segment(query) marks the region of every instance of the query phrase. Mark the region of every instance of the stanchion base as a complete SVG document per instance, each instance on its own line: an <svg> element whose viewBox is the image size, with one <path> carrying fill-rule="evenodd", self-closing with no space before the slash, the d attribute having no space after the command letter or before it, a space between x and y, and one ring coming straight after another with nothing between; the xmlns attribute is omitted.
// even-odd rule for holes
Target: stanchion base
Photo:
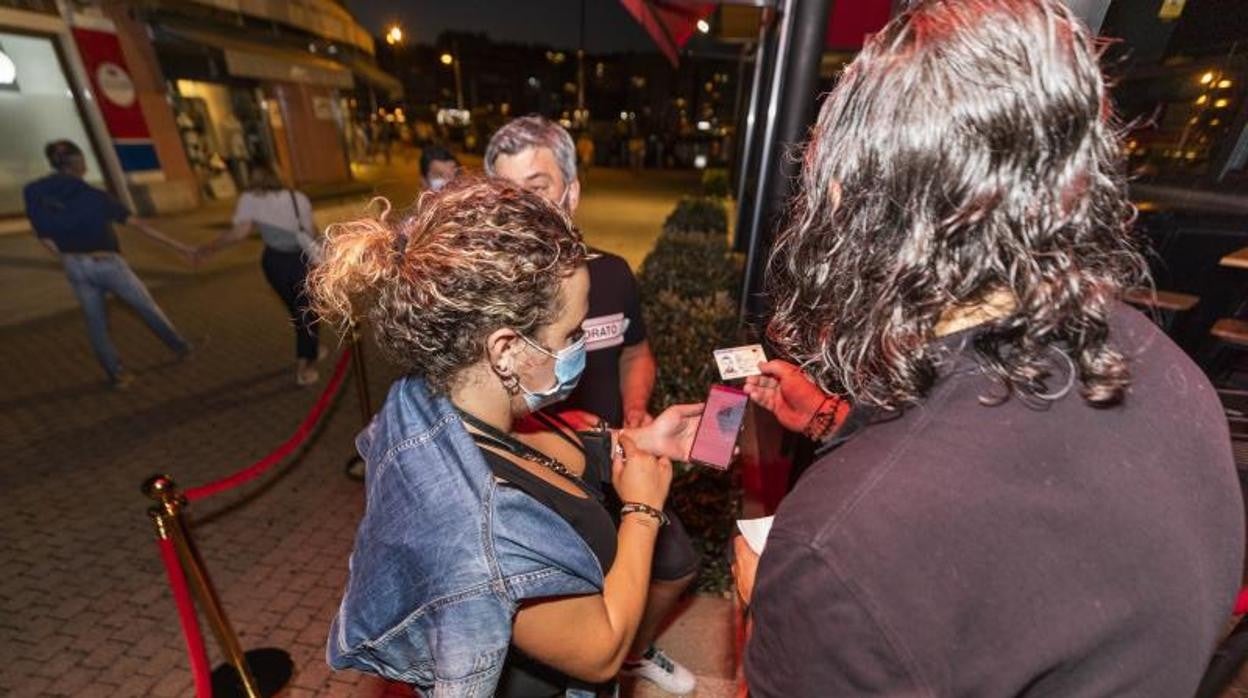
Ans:
<svg viewBox="0 0 1248 698"><path fill-rule="evenodd" d="M347 462L345 466L345 474L349 479L361 482L365 480L365 464L363 459L358 455L353 455Z"/></svg>
<svg viewBox="0 0 1248 698"><path fill-rule="evenodd" d="M276 648L260 648L244 652L246 662L262 696L274 696L286 686L293 673L293 662L290 655L284 650ZM246 692L238 672L231 664L225 663L215 668L212 673L212 688L214 698L246 698Z"/></svg>

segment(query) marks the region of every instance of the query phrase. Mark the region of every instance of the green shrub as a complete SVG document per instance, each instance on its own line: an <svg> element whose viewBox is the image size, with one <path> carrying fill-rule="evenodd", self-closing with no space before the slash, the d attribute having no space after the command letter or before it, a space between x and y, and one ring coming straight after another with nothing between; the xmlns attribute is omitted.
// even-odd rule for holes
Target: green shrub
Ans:
<svg viewBox="0 0 1248 698"><path fill-rule="evenodd" d="M729 175L727 170L722 168L712 168L704 171L701 178L702 192L704 196L723 198L727 198L731 196L731 185Z"/></svg>
<svg viewBox="0 0 1248 698"><path fill-rule="evenodd" d="M737 296L741 281L741 258L729 251L726 238L726 214L721 204L703 199L684 199L669 218L662 235L643 264L640 281L648 337L660 367L651 406L657 409L673 404L703 401L710 385L718 379L712 353L714 349L744 343L738 329ZM724 549L733 531L740 498L733 473L678 464L670 501L691 535L704 563L694 588L701 591L722 592L729 588L732 580L724 558Z"/></svg>
<svg viewBox="0 0 1248 698"><path fill-rule="evenodd" d="M664 232L686 232L727 234L727 213L721 200L704 197L688 197L680 200L675 209L664 222Z"/></svg>
<svg viewBox="0 0 1248 698"><path fill-rule="evenodd" d="M643 303L647 304L656 300L659 293L667 291L684 298L702 297L722 291L736 294L741 274L736 259L730 256L725 235L720 233L682 232L669 232L661 235L654 249L643 262L640 279Z"/></svg>

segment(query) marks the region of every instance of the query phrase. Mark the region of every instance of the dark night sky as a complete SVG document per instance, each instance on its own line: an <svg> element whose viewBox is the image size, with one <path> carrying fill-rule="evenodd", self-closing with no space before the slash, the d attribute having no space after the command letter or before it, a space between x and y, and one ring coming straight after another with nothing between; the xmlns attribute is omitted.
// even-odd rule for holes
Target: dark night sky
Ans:
<svg viewBox="0 0 1248 698"><path fill-rule="evenodd" d="M383 28L396 21L404 28L408 41L429 44L444 30L483 32L495 40L550 45L559 48L575 48L578 40L580 0L347 0L348 7L361 23L375 35L384 34ZM585 49L590 52L635 51L656 51L645 32L616 0L584 0L586 16Z"/></svg>

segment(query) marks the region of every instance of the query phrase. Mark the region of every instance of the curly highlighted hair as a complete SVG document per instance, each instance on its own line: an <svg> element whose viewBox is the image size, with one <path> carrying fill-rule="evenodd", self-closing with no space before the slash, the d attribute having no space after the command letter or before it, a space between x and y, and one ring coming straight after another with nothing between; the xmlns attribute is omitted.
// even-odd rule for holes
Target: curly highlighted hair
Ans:
<svg viewBox="0 0 1248 698"><path fill-rule="evenodd" d="M1077 377L1083 398L1096 406L1120 402L1130 379L1126 358L1108 344L1108 315L1124 285L1146 277L1145 266L1129 234L1135 211L1127 198L1116 125L1099 64L1099 51L1087 29L1058 0L918 0L867 43L825 101L805 149L800 191L770 259L769 292L777 308L767 334L826 388L865 403L892 409L919 401L938 376L934 329L945 313L1008 293L1016 304L1012 313L985 326L975 343L979 364L1004 390L989 401L1018 397L1039 404L1061 396L1045 384L1063 366L1061 383Z"/></svg>
<svg viewBox="0 0 1248 698"><path fill-rule="evenodd" d="M344 326L364 318L388 358L408 373L422 377L435 391L448 392L460 372L485 356L484 340L491 332L506 327L530 335L554 320L561 310L560 283L587 261L587 247L565 213L540 197L500 180L459 178L439 192L425 192L411 210L392 220L388 206L380 215L331 226L324 261L309 276L308 289L318 313Z"/></svg>

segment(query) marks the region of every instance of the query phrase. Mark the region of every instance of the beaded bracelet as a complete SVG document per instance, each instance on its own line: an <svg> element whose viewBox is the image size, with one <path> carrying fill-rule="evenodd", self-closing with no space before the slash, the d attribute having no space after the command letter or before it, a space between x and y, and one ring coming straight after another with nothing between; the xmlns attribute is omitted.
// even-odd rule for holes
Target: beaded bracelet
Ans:
<svg viewBox="0 0 1248 698"><path fill-rule="evenodd" d="M835 396L828 396L813 415L803 431L804 435L815 441L821 441L831 432L836 425L836 416L841 400ZM834 404L830 410L824 410L830 401Z"/></svg>
<svg viewBox="0 0 1248 698"><path fill-rule="evenodd" d="M644 514L653 518L659 523L660 527L667 525L670 522L668 516L661 510L639 502L625 502L620 510L621 518L626 515L636 513Z"/></svg>

